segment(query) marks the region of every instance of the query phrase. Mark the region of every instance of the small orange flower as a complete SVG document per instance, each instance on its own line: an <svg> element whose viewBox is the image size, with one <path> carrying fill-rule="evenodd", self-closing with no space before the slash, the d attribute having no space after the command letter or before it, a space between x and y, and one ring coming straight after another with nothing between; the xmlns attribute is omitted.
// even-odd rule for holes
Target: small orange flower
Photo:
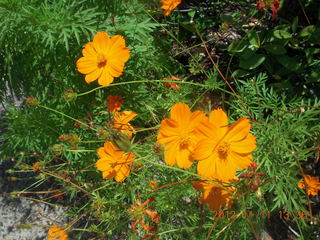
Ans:
<svg viewBox="0 0 320 240"><path fill-rule="evenodd" d="M173 88L171 89L176 90L180 89L180 87L177 83L173 82L164 82L164 86L167 88ZM162 80L169 80L180 81L181 79L174 76L170 77L172 78L165 78Z"/></svg>
<svg viewBox="0 0 320 240"><path fill-rule="evenodd" d="M201 204L208 204L210 209L213 211L217 211L222 207L231 206L232 204L232 200L231 202L232 193L236 190L232 187L229 187L226 189L220 187L215 184L216 183L200 180L202 181L195 182L193 185L194 188L198 190L204 191L202 195Z"/></svg>
<svg viewBox="0 0 320 240"><path fill-rule="evenodd" d="M303 176L304 180L299 181L298 186L298 187L302 189L303 188L307 188L307 192L309 196L310 195L314 196L318 195L318 191L320 190L320 184L319 179L318 177L314 177L309 175L305 175Z"/></svg>
<svg viewBox="0 0 320 240"><path fill-rule="evenodd" d="M228 119L226 113L220 108L212 111L209 117L209 121L201 122L198 127L199 135L203 137L199 142L195 148L193 156L198 162L197 170L199 175L211 179L229 180L234 178L236 174L236 169L245 169L251 164L252 160L251 152L256 148L256 141L254 136L249 133L250 127L250 123L248 119L243 117L229 127L228 124Z"/></svg>
<svg viewBox="0 0 320 240"><path fill-rule="evenodd" d="M80 73L86 74L85 80L88 84L98 79L98 83L103 86L109 86L113 81L114 77L118 77L121 76L123 71L125 62L127 62L130 56L130 51L125 45L125 41L123 37L119 35L116 35L111 38L109 36L106 32L98 32L94 37L93 42L87 43L82 51L83 56L77 62L77 68Z"/></svg>
<svg viewBox="0 0 320 240"><path fill-rule="evenodd" d="M181 3L181 0L162 0L162 4L164 4L160 7L165 11L164 15L167 16Z"/></svg>
<svg viewBox="0 0 320 240"><path fill-rule="evenodd" d="M161 121L160 131L157 139L160 144L164 145L165 149L165 156L164 160L168 165L172 166L176 164L181 168L189 168L192 164L194 159L192 158L191 154L195 147L198 139L195 133L196 126L202 121L206 120L206 117L204 113L200 111L191 112L187 104L181 103L176 103L172 108L170 112L170 118L165 119Z"/></svg>
<svg viewBox="0 0 320 240"><path fill-rule="evenodd" d="M67 240L68 238L68 234L62 229L58 226L56 225L52 225L49 230L48 233L48 240Z"/></svg>
<svg viewBox="0 0 320 240"><path fill-rule="evenodd" d="M158 213L149 208L145 208L151 201L155 201L155 198L151 198L142 203L141 202L140 200L136 200L136 204L132 206L129 210L129 212L133 217L134 222L131 224L132 228L133 231L138 234L138 232L136 229L137 224L140 223L140 224L144 230L150 233L156 233L157 229L157 225L159 221L159 217ZM146 220L152 224L149 225L145 224Z"/></svg>
<svg viewBox="0 0 320 240"><path fill-rule="evenodd" d="M124 100L119 96L114 96L108 95L108 97L109 101L105 104L109 107L109 111L112 113L118 111L120 111L120 107L122 103L123 105Z"/></svg>
<svg viewBox="0 0 320 240"><path fill-rule="evenodd" d="M157 186L158 186L156 182L152 180L151 181L150 179L149 184L152 188L153 189L157 188Z"/></svg>
<svg viewBox="0 0 320 240"><path fill-rule="evenodd" d="M126 135L130 140L132 137L132 133L133 135L134 130L133 126L129 123L133 118L137 116L137 114L131 111L124 111L122 112L115 112L114 115L114 119L111 125L116 131L126 134Z"/></svg>
<svg viewBox="0 0 320 240"><path fill-rule="evenodd" d="M104 179L108 179L113 178L118 182L122 182L128 177L130 173L131 167L135 158L132 152L127 153L123 151L121 151L112 144L112 142L105 142L103 147L99 148L97 152L100 158L96 163L97 169L103 172L102 174Z"/></svg>

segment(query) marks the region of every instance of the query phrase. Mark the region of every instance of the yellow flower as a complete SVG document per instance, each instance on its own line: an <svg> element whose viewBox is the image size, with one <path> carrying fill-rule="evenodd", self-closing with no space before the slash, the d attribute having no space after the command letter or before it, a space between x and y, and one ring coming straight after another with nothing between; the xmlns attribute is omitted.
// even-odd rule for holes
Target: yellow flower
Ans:
<svg viewBox="0 0 320 240"><path fill-rule="evenodd" d="M307 187L307 191L308 195L310 195L317 196L320 189L320 185L319 178L317 177L313 177L309 175L304 175L304 180L302 180L298 183L298 187L302 189Z"/></svg>
<svg viewBox="0 0 320 240"><path fill-rule="evenodd" d="M62 229L58 226L56 225L52 225L48 231L48 240L67 240L68 238L68 234Z"/></svg>
<svg viewBox="0 0 320 240"><path fill-rule="evenodd" d="M181 2L181 0L162 0L162 4L164 4L160 7L165 11L164 15L166 16L170 14Z"/></svg>
<svg viewBox="0 0 320 240"><path fill-rule="evenodd" d="M115 112L114 115L114 119L111 125L112 125L112 129L113 128L118 132L124 133L130 140L134 131L134 130L133 126L129 123L133 118L137 116L137 114L131 111L124 111L122 112Z"/></svg>
<svg viewBox="0 0 320 240"><path fill-rule="evenodd" d="M227 189L224 189L218 186L212 182L206 181L198 181L193 184L193 187L198 190L204 191L202 195L201 202L201 204L208 204L210 209L213 211L217 211L222 207L231 206L232 204L232 200L231 202L232 193L236 190L232 187L228 187Z"/></svg>
<svg viewBox="0 0 320 240"><path fill-rule="evenodd" d="M103 172L102 174L104 179L108 179L113 178L118 182L122 182L129 176L132 165L135 158L132 152L127 153L123 151L121 151L112 144L112 142L105 142L103 147L99 148L97 152L100 158L96 163L97 169Z"/></svg>
<svg viewBox="0 0 320 240"><path fill-rule="evenodd" d="M130 51L125 45L125 41L123 37L119 35L115 35L111 39L106 32L98 32L94 37L93 42L87 43L82 51L83 56L77 62L77 68L80 73L86 74L85 80L88 84L98 79L98 83L103 86L109 86L113 81L114 77L118 77L121 76L123 71L125 62L127 62L130 56Z"/></svg>
<svg viewBox="0 0 320 240"><path fill-rule="evenodd" d="M246 118L241 118L235 123L228 127L228 119L226 113L220 108L217 109L212 111L209 117L209 121L202 121L197 128L199 134L203 139L199 141L195 148L193 156L198 162L197 170L199 175L211 179L229 180L234 178L236 174L236 169L245 169L251 164L252 160L251 152L256 148L256 141L254 136L249 133L250 127L250 121Z"/></svg>
<svg viewBox="0 0 320 240"><path fill-rule="evenodd" d="M168 165L172 166L176 164L181 168L188 168L192 165L193 161L191 154L197 142L197 136L195 132L196 127L200 122L207 119L204 113L200 111L191 112L187 104L181 103L176 103L172 108L170 112L170 118L163 119L161 123L160 130L157 140L160 144L164 145L165 149L165 156L164 160Z"/></svg>

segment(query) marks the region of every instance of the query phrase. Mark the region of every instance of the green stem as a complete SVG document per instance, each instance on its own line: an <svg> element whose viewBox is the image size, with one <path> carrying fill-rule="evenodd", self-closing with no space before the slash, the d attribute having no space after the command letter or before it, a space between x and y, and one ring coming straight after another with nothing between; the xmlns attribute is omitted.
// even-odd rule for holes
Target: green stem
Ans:
<svg viewBox="0 0 320 240"><path fill-rule="evenodd" d="M98 150L90 150L82 149L78 150L68 149L65 151L72 152L95 152Z"/></svg>
<svg viewBox="0 0 320 240"><path fill-rule="evenodd" d="M38 104L37 106L45 109L56 113L61 115L74 121L78 122L78 123L83 125L89 128L90 129L92 129L96 131L96 130L91 127L88 125L80 121L79 120L72 117L64 113L52 108L42 105Z"/></svg>
<svg viewBox="0 0 320 240"><path fill-rule="evenodd" d="M136 133L146 131L158 129L160 126L158 125L153 127L148 128L144 128L139 130L135 130Z"/></svg>
<svg viewBox="0 0 320 240"><path fill-rule="evenodd" d="M191 82L180 81L172 80L135 80L137 81L122 82L118 83L114 83L108 86L100 86L89 91L83 93L77 94L77 97L82 96L88 94L105 87L113 86L117 86L129 84L140 83L148 83L165 82L183 84L187 84L201 87L205 88L209 87L204 84L197 83ZM225 92L229 94L234 95L234 93L228 91L222 88L217 87L218 90Z"/></svg>

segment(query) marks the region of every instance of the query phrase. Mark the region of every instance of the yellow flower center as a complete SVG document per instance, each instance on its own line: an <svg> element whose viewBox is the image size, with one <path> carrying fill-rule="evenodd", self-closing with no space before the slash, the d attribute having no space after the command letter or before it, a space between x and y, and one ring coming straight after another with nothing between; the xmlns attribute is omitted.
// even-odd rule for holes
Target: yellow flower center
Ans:
<svg viewBox="0 0 320 240"><path fill-rule="evenodd" d="M225 142L223 142L218 146L217 151L220 159L226 160L229 152L230 146L231 145Z"/></svg>
<svg viewBox="0 0 320 240"><path fill-rule="evenodd" d="M107 62L107 57L103 54L98 54L97 58L98 64L97 64L99 68L101 68L105 66L106 66Z"/></svg>

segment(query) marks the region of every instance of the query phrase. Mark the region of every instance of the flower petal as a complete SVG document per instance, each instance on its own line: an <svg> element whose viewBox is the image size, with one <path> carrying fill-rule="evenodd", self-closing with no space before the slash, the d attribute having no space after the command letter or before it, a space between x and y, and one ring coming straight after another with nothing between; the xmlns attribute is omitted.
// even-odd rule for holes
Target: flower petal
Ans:
<svg viewBox="0 0 320 240"><path fill-rule="evenodd" d="M107 86L111 84L112 83L114 78L112 77L106 69L107 68L103 68L102 73L99 78L98 81L99 84L103 86Z"/></svg>
<svg viewBox="0 0 320 240"><path fill-rule="evenodd" d="M234 142L242 140L247 137L248 134L250 129L250 123L248 119L244 117L241 117L236 123L232 124L227 133L225 137L225 141Z"/></svg>
<svg viewBox="0 0 320 240"><path fill-rule="evenodd" d="M94 81L100 77L103 69L101 68L96 68L93 72L89 73L85 76L85 81L88 83L90 83Z"/></svg>
<svg viewBox="0 0 320 240"><path fill-rule="evenodd" d="M88 42L85 46L83 50L82 51L83 56L86 57L96 57L97 55L97 53L94 47L93 42Z"/></svg>
<svg viewBox="0 0 320 240"><path fill-rule="evenodd" d="M170 114L170 115L172 119L176 120L179 125L182 129L186 129L190 119L191 113L190 109L188 105L184 103L176 103L176 105L175 103L171 109Z"/></svg>
<svg viewBox="0 0 320 240"><path fill-rule="evenodd" d="M231 150L238 153L251 153L256 147L256 141L255 137L251 134L249 133L247 137L247 138L244 139L236 142L231 142L230 145Z"/></svg>
<svg viewBox="0 0 320 240"><path fill-rule="evenodd" d="M81 57L77 62L77 69L80 73L85 74L91 73L92 72L98 68L97 66L97 62L96 58L92 57Z"/></svg>
<svg viewBox="0 0 320 240"><path fill-rule="evenodd" d="M97 52L99 53L103 53L107 54L108 46L109 48L110 40L109 35L105 32L98 32L94 37L93 41L93 45Z"/></svg>

